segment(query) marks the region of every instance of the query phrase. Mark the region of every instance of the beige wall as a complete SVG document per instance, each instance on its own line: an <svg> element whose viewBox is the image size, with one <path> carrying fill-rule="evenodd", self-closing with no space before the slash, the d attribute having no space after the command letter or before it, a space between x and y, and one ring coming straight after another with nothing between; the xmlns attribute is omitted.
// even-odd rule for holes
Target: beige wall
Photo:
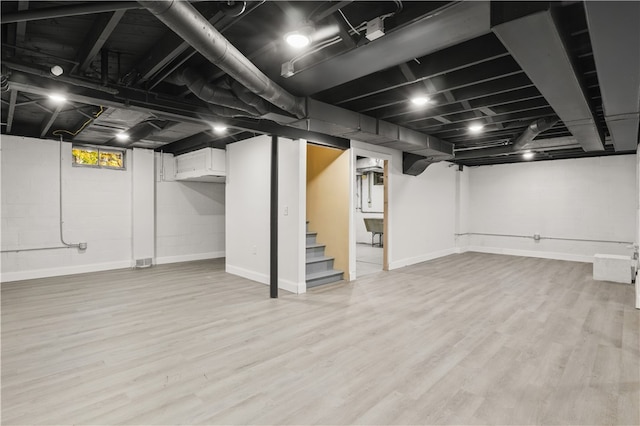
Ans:
<svg viewBox="0 0 640 426"><path fill-rule="evenodd" d="M335 269L343 271L345 280L349 280L349 208L350 204L349 193L350 176L349 171L349 151L343 151L309 144L307 148L307 196L306 200L307 218L310 230L318 233L317 242L326 245L325 255L335 258L334 264Z"/></svg>

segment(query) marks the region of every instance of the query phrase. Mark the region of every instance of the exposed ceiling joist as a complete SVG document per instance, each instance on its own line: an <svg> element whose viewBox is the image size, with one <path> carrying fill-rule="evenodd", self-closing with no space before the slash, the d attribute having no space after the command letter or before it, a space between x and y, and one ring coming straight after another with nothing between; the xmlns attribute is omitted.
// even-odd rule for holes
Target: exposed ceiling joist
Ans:
<svg viewBox="0 0 640 426"><path fill-rule="evenodd" d="M14 90L11 90L7 119L7 124L6 129L7 133L10 133L12 129L14 114L15 114L15 110L17 97L17 90L13 89Z"/></svg>
<svg viewBox="0 0 640 426"><path fill-rule="evenodd" d="M496 34L570 131L577 139L585 151L600 151L604 149L602 132L597 125L579 78L572 64L571 58L564 43L559 29L550 10L546 10L505 22L500 22L492 27L492 31ZM518 7L510 3L494 2L492 6L497 15L510 15L511 8Z"/></svg>
<svg viewBox="0 0 640 426"><path fill-rule="evenodd" d="M460 150L455 152L455 160L466 160L497 156L506 155L511 155L530 150L540 149L544 149L545 151L552 150L572 148L576 148L580 147L575 137L563 137L559 138L546 139L538 140L534 140L526 150L514 151L513 146L498 146L486 148Z"/></svg>
<svg viewBox="0 0 640 426"><path fill-rule="evenodd" d="M428 54L482 35L490 32L490 11L488 2L462 2L455 3L439 13L433 13L386 35L365 45L329 59L295 74L284 82L285 87L295 87L301 90L303 95L310 95L361 77ZM342 72L334 72L337 68Z"/></svg>
<svg viewBox="0 0 640 426"><path fill-rule="evenodd" d="M191 46L173 31L167 31L165 35L154 46L128 73L135 73L139 74L139 83L149 80L157 73L186 50L191 49ZM222 12L217 12L208 22L215 24L225 16Z"/></svg>
<svg viewBox="0 0 640 426"><path fill-rule="evenodd" d="M103 2L98 1L94 2L79 3L65 6L35 9L4 14L0 18L0 22L3 24L15 22L22 22L45 19L62 18L62 17L84 15L105 12L120 10L137 9L142 7L135 2L131 1L109 1Z"/></svg>
<svg viewBox="0 0 640 426"><path fill-rule="evenodd" d="M21 46L24 44L25 37L26 33L26 21L21 21L16 24L16 45ZM18 3L18 11L24 11L28 10L29 6L29 0L20 0Z"/></svg>
<svg viewBox="0 0 640 426"><path fill-rule="evenodd" d="M411 82L416 81L416 77L413 72L407 64L408 63L403 63L398 66L407 80ZM437 89L429 79L422 80L425 87L427 95L430 95L437 92ZM430 117L442 123L450 123L451 121L439 115L435 115ZM446 93L451 94L448 90Z"/></svg>
<svg viewBox="0 0 640 426"><path fill-rule="evenodd" d="M63 107L63 104L58 105L56 108L50 116L44 120L41 126L40 137L40 138L44 138L44 137L48 132L51 127L57 118Z"/></svg>
<svg viewBox="0 0 640 426"><path fill-rule="evenodd" d="M333 2L326 8L318 12L314 13L310 20L313 22L318 22L327 17L333 14L339 10L349 5L353 1L339 1L337 2Z"/></svg>
<svg viewBox="0 0 640 426"><path fill-rule="evenodd" d="M85 43L82 50L77 57L80 72L86 71L90 64L101 49L127 10L118 10L113 12L99 16L94 23L90 32L85 38Z"/></svg>
<svg viewBox="0 0 640 426"><path fill-rule="evenodd" d="M614 2L586 1L584 3L603 104L605 118L616 151L624 151L635 150L638 144L640 116L640 2L634 1L625 2L621 1Z"/></svg>

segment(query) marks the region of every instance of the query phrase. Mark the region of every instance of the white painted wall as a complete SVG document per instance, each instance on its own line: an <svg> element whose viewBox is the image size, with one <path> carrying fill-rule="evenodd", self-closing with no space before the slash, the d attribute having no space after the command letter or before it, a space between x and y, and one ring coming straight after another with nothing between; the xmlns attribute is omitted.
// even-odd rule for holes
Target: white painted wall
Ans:
<svg viewBox="0 0 640 426"><path fill-rule="evenodd" d="M2 281L9 281L119 268L130 267L132 258L132 223L131 219L132 197L131 151L127 151L125 171L76 167L71 166L71 143L62 143L62 154L64 238L67 243L87 242L88 247L86 251L69 248L2 253ZM61 247L59 232L59 142L3 135L1 143L2 155L1 245L2 251L46 247Z"/></svg>
<svg viewBox="0 0 640 426"><path fill-rule="evenodd" d="M226 271L268 285L270 274L270 196L271 138L267 136L260 136L227 145L226 220ZM304 234L305 210L306 142L294 141L279 137L279 275L279 287L292 292L303 292L306 288L304 281Z"/></svg>
<svg viewBox="0 0 640 426"><path fill-rule="evenodd" d="M224 257L225 253L225 183L175 181L174 155L162 153L164 160L164 169L160 160L160 154L156 153L156 183L155 187L156 201L155 211L156 219L156 263L161 264Z"/></svg>
<svg viewBox="0 0 640 426"><path fill-rule="evenodd" d="M455 239L457 248L459 253L466 251L468 246L470 214L470 209L469 204L470 196L469 192L470 188L470 181L469 179L470 173L468 168L464 168L464 172L459 172L455 175L457 180L456 187L457 188L456 195L456 204L457 218Z"/></svg>
<svg viewBox="0 0 640 426"><path fill-rule="evenodd" d="M402 174L402 153L396 150L352 140L354 155L368 156L376 158L390 157L388 186L390 186L388 220L388 252L390 269L393 269L447 255L457 252L455 238L457 217L456 204L456 174L467 173L468 168L463 172L458 171L457 167L450 167L450 163L444 162L431 165L420 176L410 176ZM350 266L355 264L355 258L350 261ZM351 250L354 258L356 250Z"/></svg>
<svg viewBox="0 0 640 426"><path fill-rule="evenodd" d="M631 254L628 244L544 239L548 237L577 239L632 242L636 234L636 202L637 196L635 155L627 155L578 159L486 166L471 169L469 199L470 225L469 250L591 262L594 254ZM537 242L530 238L484 236L473 233L533 236L537 232L543 239Z"/></svg>
<svg viewBox="0 0 640 426"><path fill-rule="evenodd" d="M133 266L136 266L136 261L140 261L147 265L146 261L155 257L155 216L154 212L155 208L154 202L155 198L154 193L154 151L147 149L133 148L131 161L132 185L132 234Z"/></svg>

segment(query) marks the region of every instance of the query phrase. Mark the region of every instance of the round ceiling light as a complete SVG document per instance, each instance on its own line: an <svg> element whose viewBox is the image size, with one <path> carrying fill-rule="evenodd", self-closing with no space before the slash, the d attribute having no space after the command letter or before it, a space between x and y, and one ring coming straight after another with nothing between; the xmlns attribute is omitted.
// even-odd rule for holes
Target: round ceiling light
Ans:
<svg viewBox="0 0 640 426"><path fill-rule="evenodd" d="M119 141L123 142L128 140L129 139L129 135L126 133L123 132L121 133L116 134L116 139Z"/></svg>
<svg viewBox="0 0 640 426"><path fill-rule="evenodd" d="M59 65L55 65L50 68L51 75L52 74L55 76L59 76L63 74L64 73L64 69L60 66Z"/></svg>
<svg viewBox="0 0 640 426"><path fill-rule="evenodd" d="M227 129L228 128L222 125L214 125L213 128L214 132L219 133L224 133Z"/></svg>
<svg viewBox="0 0 640 426"><path fill-rule="evenodd" d="M297 48L302 48L307 46L311 43L311 39L309 35L300 31L295 31L289 33L285 35L285 41L291 46Z"/></svg>
<svg viewBox="0 0 640 426"><path fill-rule="evenodd" d="M478 123L474 123L474 124L469 125L468 130L472 133L478 133L482 131L484 127L483 125Z"/></svg>
<svg viewBox="0 0 640 426"><path fill-rule="evenodd" d="M419 106L423 106L431 102L431 100L429 97L425 96L416 96L411 99L411 102L415 105Z"/></svg>
<svg viewBox="0 0 640 426"><path fill-rule="evenodd" d="M58 93L53 93L48 95L49 99L55 102L60 103L64 102L68 99L63 95Z"/></svg>
<svg viewBox="0 0 640 426"><path fill-rule="evenodd" d="M522 154L523 159L528 160L530 160L534 158L535 154L536 153L529 151L527 151Z"/></svg>

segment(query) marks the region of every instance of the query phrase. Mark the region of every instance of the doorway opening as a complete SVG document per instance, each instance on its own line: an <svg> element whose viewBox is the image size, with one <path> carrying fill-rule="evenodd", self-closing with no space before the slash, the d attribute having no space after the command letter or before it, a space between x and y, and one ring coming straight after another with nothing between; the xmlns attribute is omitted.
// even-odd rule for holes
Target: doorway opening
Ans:
<svg viewBox="0 0 640 426"><path fill-rule="evenodd" d="M355 208L354 215L356 262L356 276L358 277L382 271L385 267L385 243L387 239L386 230L385 212L386 208L387 192L386 159L357 155L355 169L355 189L354 194Z"/></svg>

